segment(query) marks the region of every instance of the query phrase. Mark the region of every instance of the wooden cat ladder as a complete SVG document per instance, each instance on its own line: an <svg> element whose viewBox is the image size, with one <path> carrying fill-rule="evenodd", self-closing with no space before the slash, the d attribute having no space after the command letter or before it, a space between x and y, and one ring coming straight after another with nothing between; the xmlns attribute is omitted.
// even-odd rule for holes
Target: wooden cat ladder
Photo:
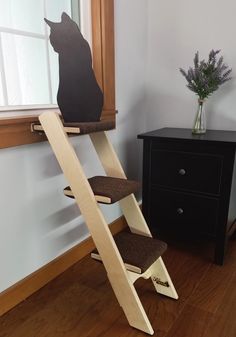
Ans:
<svg viewBox="0 0 236 337"><path fill-rule="evenodd" d="M134 282L141 277L146 279L151 278L155 288L158 293L177 299L178 296L160 255L166 250L166 243L153 239L137 202L133 194L137 188L137 183L127 179L113 148L107 137L105 130L115 128L112 122L104 121L93 123L84 123L63 125L57 113L53 112L45 112L39 118L41 124L31 126L34 131L44 131L68 182L70 187L65 188L64 193L68 196L75 198L97 248L97 250L90 255L94 258L103 262L110 282L118 301L124 312L130 325L151 335L154 333L153 329L141 303L134 286ZM107 177L95 177L87 179L77 156L66 133L89 134L106 173ZM100 202L110 204L118 200L131 232L122 232L113 238L98 204Z"/></svg>

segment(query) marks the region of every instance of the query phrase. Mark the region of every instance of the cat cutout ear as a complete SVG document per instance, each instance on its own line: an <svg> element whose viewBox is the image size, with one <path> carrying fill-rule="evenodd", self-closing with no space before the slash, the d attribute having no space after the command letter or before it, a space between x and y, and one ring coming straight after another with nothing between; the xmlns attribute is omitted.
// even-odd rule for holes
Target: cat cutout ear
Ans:
<svg viewBox="0 0 236 337"><path fill-rule="evenodd" d="M48 24L51 29L55 23L45 18L44 17L44 21Z"/></svg>
<svg viewBox="0 0 236 337"><path fill-rule="evenodd" d="M67 13L63 12L61 16L61 21L64 22L71 22L72 21L70 17Z"/></svg>
<svg viewBox="0 0 236 337"><path fill-rule="evenodd" d="M73 22L67 13L63 12L61 16L61 22L64 23ZM59 24L54 22L53 22L45 18L44 19L44 20L49 26L51 28L57 24Z"/></svg>

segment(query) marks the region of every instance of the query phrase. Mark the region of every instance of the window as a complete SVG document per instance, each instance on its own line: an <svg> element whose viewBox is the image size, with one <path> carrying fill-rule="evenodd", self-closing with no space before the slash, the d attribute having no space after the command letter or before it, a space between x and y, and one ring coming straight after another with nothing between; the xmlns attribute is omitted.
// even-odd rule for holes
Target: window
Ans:
<svg viewBox="0 0 236 337"><path fill-rule="evenodd" d="M0 110L25 109L35 107L56 106L57 102L56 97L58 85L58 56L53 50L48 40L50 30L43 19L45 17L53 21L60 21L63 10L77 21L79 20L79 5L78 0L6 0L0 0L0 86Z"/></svg>
<svg viewBox="0 0 236 337"><path fill-rule="evenodd" d="M114 59L114 0L81 0L80 5L80 11L84 13L89 19L89 28L91 27L91 33L93 60L93 66L96 77L104 93L104 104L102 116L102 119L115 119L115 82ZM38 121L37 115L42 111L36 109L27 113L24 111L10 113L0 113L0 149L3 148L26 144L34 143L46 140L44 136L31 132L31 123ZM81 20L81 24L82 32L86 24L87 20ZM0 0L0 4L6 2L11 0ZM28 0L35 3L41 0ZM25 0L17 0L23 4ZM79 0L74 0L72 4L76 3ZM57 2L62 0L48 0ZM72 15L74 15L73 11L74 5L72 7ZM79 16L84 19L84 14Z"/></svg>

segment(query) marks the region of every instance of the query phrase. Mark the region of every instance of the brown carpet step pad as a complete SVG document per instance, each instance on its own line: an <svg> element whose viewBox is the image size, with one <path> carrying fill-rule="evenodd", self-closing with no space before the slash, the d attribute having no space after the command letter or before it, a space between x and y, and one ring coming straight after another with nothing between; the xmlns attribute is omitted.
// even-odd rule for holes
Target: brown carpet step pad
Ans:
<svg viewBox="0 0 236 337"><path fill-rule="evenodd" d="M117 247L125 264L126 269L140 274L144 273L167 249L167 245L165 242L152 238L127 232L121 232L114 236ZM101 258L97 250L95 250L91 253L91 257L97 260L101 261Z"/></svg>
<svg viewBox="0 0 236 337"><path fill-rule="evenodd" d="M64 128L65 132L73 134L84 135L84 134L88 134L96 132L110 130L115 128L115 121L113 120L103 120L101 121L96 122L68 123L63 123ZM31 126L33 131L44 132L43 128L40 123L35 123Z"/></svg>
<svg viewBox="0 0 236 337"><path fill-rule="evenodd" d="M139 190L140 186L140 183L132 180L103 176L94 176L94 177L87 179L92 189L96 199L98 203L110 204L114 203L135 192ZM69 197L74 198L73 193L71 190L70 185L64 189L64 194Z"/></svg>

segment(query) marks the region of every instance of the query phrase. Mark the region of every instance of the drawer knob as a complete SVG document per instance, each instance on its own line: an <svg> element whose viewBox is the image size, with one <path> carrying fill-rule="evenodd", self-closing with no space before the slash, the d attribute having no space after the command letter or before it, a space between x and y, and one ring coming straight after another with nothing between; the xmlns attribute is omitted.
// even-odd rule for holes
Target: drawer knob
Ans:
<svg viewBox="0 0 236 337"><path fill-rule="evenodd" d="M179 170L179 174L182 176L184 176L186 174L186 170L182 168L182 169Z"/></svg>
<svg viewBox="0 0 236 337"><path fill-rule="evenodd" d="M184 210L182 208L178 208L177 211L178 214L180 215L184 213Z"/></svg>

